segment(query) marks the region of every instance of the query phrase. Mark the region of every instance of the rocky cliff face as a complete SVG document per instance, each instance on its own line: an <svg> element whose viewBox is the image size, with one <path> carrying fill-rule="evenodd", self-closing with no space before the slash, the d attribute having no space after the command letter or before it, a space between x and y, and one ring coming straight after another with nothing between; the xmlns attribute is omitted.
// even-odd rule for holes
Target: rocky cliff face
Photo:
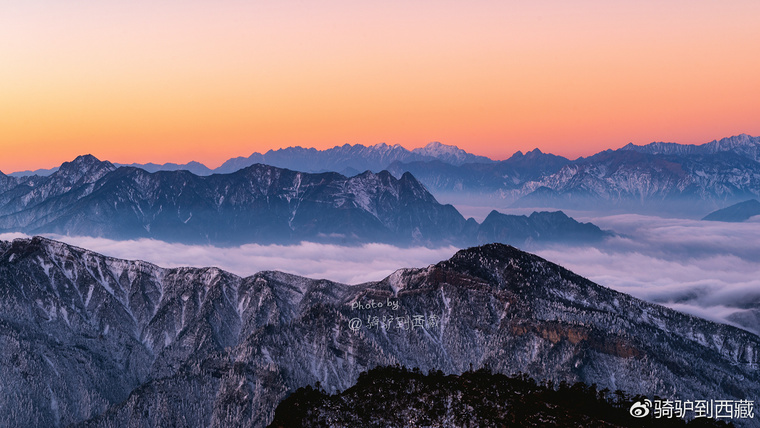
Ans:
<svg viewBox="0 0 760 428"><path fill-rule="evenodd" d="M760 392L758 368L760 338L747 332L689 316L604 288L538 257L505 245L490 245L460 251L449 260L425 268L400 270L379 282L347 285L267 271L244 279L214 268L164 269L147 263L114 259L43 238L0 243L0 358L8 363L0 366L0 426L125 426L131 424L154 426L264 426L272 419L275 406L291 391L319 381L328 392L342 390L355 383L359 373L378 365L400 365L457 374L486 364L500 373L524 372L538 379L577 381L630 392L685 399L754 399Z"/></svg>

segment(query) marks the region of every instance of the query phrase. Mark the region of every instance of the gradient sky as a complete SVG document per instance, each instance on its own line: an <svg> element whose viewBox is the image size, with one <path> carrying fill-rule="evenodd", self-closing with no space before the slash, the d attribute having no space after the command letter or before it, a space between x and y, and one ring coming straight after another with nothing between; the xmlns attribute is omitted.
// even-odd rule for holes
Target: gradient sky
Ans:
<svg viewBox="0 0 760 428"><path fill-rule="evenodd" d="M382 142L415 148L436 140L499 159L534 148L574 158L633 142L670 141L696 144L740 133L760 135L760 1L553 1L318 1L78 0L28 0L1 2L0 11L0 170L5 172L54 166L85 152L116 162L186 162L194 159L214 168L227 158L294 145L326 148L347 143L375 144Z"/></svg>

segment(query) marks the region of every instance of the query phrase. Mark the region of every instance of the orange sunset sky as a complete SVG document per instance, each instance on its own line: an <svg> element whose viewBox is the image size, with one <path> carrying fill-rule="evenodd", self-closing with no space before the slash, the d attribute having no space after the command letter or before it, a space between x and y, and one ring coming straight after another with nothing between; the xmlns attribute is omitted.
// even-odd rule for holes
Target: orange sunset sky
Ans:
<svg viewBox="0 0 760 428"><path fill-rule="evenodd" d="M326 148L347 143L375 144L382 142L415 148L436 140L498 159L535 148L573 158L631 142L642 144L654 141L700 143L741 133L760 135L760 1L595 1L366 1L114 0L24 0L0 4L0 168L3 172L52 167L86 152L116 162L186 162L194 159L214 168L228 158L294 145Z"/></svg>

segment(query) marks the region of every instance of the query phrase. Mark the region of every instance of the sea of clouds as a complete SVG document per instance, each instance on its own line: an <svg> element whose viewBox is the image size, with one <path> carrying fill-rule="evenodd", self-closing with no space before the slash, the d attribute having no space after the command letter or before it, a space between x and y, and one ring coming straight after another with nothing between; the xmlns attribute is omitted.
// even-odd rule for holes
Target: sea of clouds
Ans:
<svg viewBox="0 0 760 428"><path fill-rule="evenodd" d="M619 234L594 247L550 247L534 251L538 254L600 284L651 302L660 303L677 310L712 320L734 324L738 318L747 318L751 313L760 314L760 221L732 223L663 218L630 214L624 215L579 219L594 223L604 229L613 231ZM760 325L741 325L756 332L760 331Z"/></svg>
<svg viewBox="0 0 760 428"><path fill-rule="evenodd" d="M747 320L760 320L760 221L730 223L664 218L629 214L603 217L578 217L578 221L588 221L617 234L600 244L578 247L558 246L530 247L525 249L601 284L637 297L705 318L738 325L736 319L745 319L740 325L755 332L760 332L760 322L753 323ZM402 267L423 267L451 257L458 248L400 248L383 244L370 244L350 247L312 243L286 246L250 244L232 248L177 244L148 239L117 241L101 238L46 235L51 238L118 258L145 260L164 267L193 266L215 266L242 276L248 276L263 270L278 270L314 278L322 278L350 284L379 280ZM7 240L26 236L18 233L0 235L0 239Z"/></svg>
<svg viewBox="0 0 760 428"><path fill-rule="evenodd" d="M298 245L270 245L248 244L237 247L220 247L209 245L190 245L171 243L150 239L118 241L102 238L45 234L43 236L113 257L131 260L142 260L164 267L217 267L244 277L266 270L276 270L319 279L326 279L349 284L354 284L382 279L401 267L419 267L450 258L458 249L454 247L430 248L401 248L390 245L373 243L360 246L345 246L304 242ZM0 234L0 240L9 240L29 237L20 233Z"/></svg>

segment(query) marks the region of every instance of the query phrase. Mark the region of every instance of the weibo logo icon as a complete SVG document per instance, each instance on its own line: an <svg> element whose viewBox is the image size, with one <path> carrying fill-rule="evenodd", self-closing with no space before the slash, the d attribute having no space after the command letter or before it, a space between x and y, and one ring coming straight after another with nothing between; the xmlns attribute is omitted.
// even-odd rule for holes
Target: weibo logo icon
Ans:
<svg viewBox="0 0 760 428"><path fill-rule="evenodd" d="M650 412L650 407L652 406L652 402L648 399L646 399L642 402L635 402L631 407L629 411L630 415L637 418L642 418L648 416Z"/></svg>

